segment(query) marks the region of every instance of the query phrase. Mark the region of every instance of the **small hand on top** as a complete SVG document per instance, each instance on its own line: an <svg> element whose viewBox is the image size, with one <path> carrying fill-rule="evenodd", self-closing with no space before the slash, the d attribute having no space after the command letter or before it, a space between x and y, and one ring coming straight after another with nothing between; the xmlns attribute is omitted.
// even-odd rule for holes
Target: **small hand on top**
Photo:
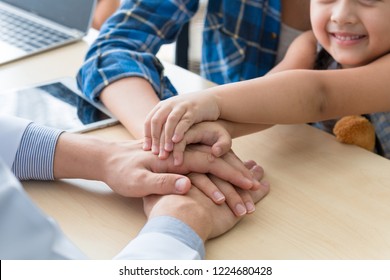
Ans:
<svg viewBox="0 0 390 280"><path fill-rule="evenodd" d="M174 149L174 144L178 143L183 140L185 134L193 124L199 123L203 121L213 121L218 119L220 112L216 100L213 95L205 93L196 93L177 96L161 102L149 113L146 119L144 127L144 150L151 150L155 155L160 154L162 157L166 157L165 152L171 153Z"/></svg>

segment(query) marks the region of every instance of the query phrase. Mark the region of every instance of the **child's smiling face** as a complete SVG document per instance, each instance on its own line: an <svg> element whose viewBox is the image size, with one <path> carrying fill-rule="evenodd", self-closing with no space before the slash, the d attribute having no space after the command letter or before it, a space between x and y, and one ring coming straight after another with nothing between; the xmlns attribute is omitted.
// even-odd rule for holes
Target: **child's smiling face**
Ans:
<svg viewBox="0 0 390 280"><path fill-rule="evenodd" d="M311 17L312 27L318 41L343 68L354 67L365 65L382 56L390 52L390 0L311 0Z"/></svg>

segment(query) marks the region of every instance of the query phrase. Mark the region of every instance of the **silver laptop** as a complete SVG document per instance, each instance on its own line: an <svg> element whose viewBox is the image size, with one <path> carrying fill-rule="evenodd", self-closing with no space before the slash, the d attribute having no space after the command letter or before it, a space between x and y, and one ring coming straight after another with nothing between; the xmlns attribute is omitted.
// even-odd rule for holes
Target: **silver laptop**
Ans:
<svg viewBox="0 0 390 280"><path fill-rule="evenodd" d="M92 21L92 18L96 3L96 0L0 0L0 65L34 54L80 40L87 33Z"/></svg>

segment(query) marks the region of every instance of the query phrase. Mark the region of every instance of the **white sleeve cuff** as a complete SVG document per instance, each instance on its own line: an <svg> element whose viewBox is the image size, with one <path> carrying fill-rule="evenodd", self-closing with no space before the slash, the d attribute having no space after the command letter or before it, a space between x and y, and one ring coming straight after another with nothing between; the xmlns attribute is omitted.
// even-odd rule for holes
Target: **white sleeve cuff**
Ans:
<svg viewBox="0 0 390 280"><path fill-rule="evenodd" d="M196 259L203 259L205 254L203 241L201 239L188 225L177 219L169 216L159 216L148 221L137 237L126 246L116 257L119 259L181 259L185 260Z"/></svg>
<svg viewBox="0 0 390 280"><path fill-rule="evenodd" d="M192 260L201 259L201 258L198 252L175 238L165 234L154 232L139 235L128 244L114 259L123 259L146 260Z"/></svg>
<svg viewBox="0 0 390 280"><path fill-rule="evenodd" d="M27 120L11 116L5 115L0 115L0 132L1 130L0 137L0 156L8 167L11 169L13 163L15 158L16 153L20 144L21 139L26 128L31 122Z"/></svg>

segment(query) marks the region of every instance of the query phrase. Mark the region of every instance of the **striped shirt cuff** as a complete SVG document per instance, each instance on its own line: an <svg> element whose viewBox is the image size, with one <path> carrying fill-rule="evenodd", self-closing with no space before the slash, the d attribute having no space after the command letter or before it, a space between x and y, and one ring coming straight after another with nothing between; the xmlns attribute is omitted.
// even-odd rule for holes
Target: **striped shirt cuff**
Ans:
<svg viewBox="0 0 390 280"><path fill-rule="evenodd" d="M19 180L53 180L54 178L53 170L55 149L58 138L63 131L38 125L32 122L26 129L22 137L19 148L18 148L14 162L12 166L12 171Z"/></svg>

